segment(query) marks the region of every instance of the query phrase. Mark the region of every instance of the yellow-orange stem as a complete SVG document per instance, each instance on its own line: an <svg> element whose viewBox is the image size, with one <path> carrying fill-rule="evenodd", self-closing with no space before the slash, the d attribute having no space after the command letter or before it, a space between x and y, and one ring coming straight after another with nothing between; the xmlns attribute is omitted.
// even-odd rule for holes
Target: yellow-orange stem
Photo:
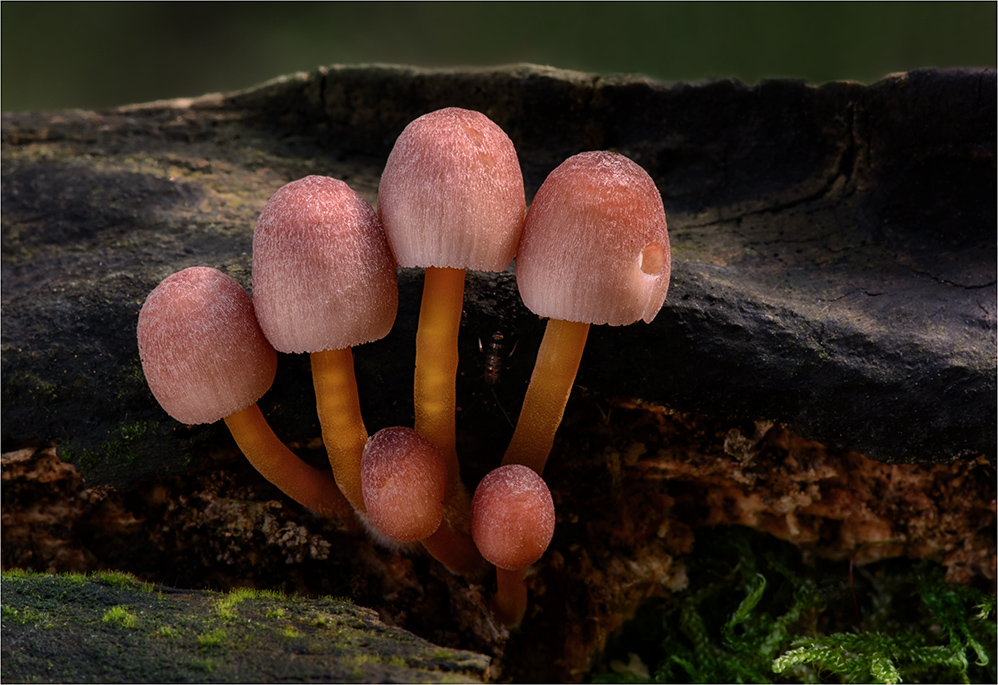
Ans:
<svg viewBox="0 0 998 685"><path fill-rule="evenodd" d="M423 546L433 557L447 567L452 573L462 575L475 576L484 569L484 561L477 549L469 533L454 530L445 517L436 532L422 541Z"/></svg>
<svg viewBox="0 0 998 685"><path fill-rule="evenodd" d="M513 570L508 570L497 567L497 591L492 600L492 608L498 619L506 626L511 627L519 624L525 614L527 606L527 592L525 582L525 569Z"/></svg>
<svg viewBox="0 0 998 685"><path fill-rule="evenodd" d="M456 379L458 363L458 335L463 305L465 270L461 269L426 267L416 341L416 355L414 385L415 430L431 441L441 452L448 466L448 498L453 488L460 486L459 469L455 443Z"/></svg>
<svg viewBox="0 0 998 685"><path fill-rule="evenodd" d="M264 477L292 499L324 516L349 522L353 519L353 511L328 472L321 471L305 463L282 443L273 432L256 403L224 419L238 446L250 462Z"/></svg>
<svg viewBox="0 0 998 685"><path fill-rule="evenodd" d="M505 454L502 464L524 464L541 475L553 445L556 432L561 422L581 360L589 330L589 324L550 319L547 325L513 436Z"/></svg>
<svg viewBox="0 0 998 685"><path fill-rule="evenodd" d="M366 513L361 490L360 467L362 453L368 437L361 413L351 348L326 351L311 353L311 363L318 415L321 426L323 441L326 448L336 484L357 511Z"/></svg>

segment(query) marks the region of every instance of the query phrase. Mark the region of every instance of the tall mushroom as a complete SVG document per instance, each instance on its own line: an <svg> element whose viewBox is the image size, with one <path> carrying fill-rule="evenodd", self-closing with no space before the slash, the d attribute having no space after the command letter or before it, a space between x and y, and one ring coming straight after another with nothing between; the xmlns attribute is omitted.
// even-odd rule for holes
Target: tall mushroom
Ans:
<svg viewBox="0 0 998 685"><path fill-rule="evenodd" d="M360 408L351 347L383 338L390 330L396 317L398 298L395 265L375 210L345 183L328 177L310 176L283 186L272 196L260 214L253 237L253 290L257 317L264 334L279 352L310 354L320 425L336 483L356 510L365 512L360 480L360 461L367 434Z"/></svg>
<svg viewBox="0 0 998 685"><path fill-rule="evenodd" d="M513 260L525 217L525 198L522 176L514 146L502 129L482 113L451 107L428 113L411 122L399 136L387 161L379 186L378 209L390 246L400 267L425 267L424 287L417 333L414 390L416 430L437 445L447 461L453 485L460 484L455 442L457 343L463 302L465 269L502 272Z"/></svg>
<svg viewBox="0 0 998 685"><path fill-rule="evenodd" d="M553 500L545 481L533 470L518 463L499 467L488 473L477 486L472 502L472 534L475 542L483 556L497 568L497 591L492 604L497 617L506 625L517 625L525 613L527 602L525 579L526 568L540 559L552 539L555 525L555 514Z"/></svg>
<svg viewBox="0 0 998 685"><path fill-rule="evenodd" d="M276 437L255 402L271 387L276 371L276 352L262 333L255 316L251 298L241 286L225 274L209 267L192 267L169 276L150 293L140 311L137 328L138 347L144 374L156 400L175 419L186 424L212 423L223 418L240 449L259 473L296 501L328 517L348 520L351 509L329 474L304 463Z"/></svg>
<svg viewBox="0 0 998 685"><path fill-rule="evenodd" d="M526 212L522 175L514 146L502 129L482 113L458 108L446 108L420 116L404 129L390 153L379 186L378 211L398 266L425 268L424 284L417 332L414 383L415 429L436 445L448 466L448 486L445 502L445 522L455 531L466 556L476 553L468 532L469 499L462 484L456 448L456 380L458 361L458 335L463 305L465 269L502 272L513 260Z"/></svg>
<svg viewBox="0 0 998 685"><path fill-rule="evenodd" d="M549 319L516 427L502 464L525 464L541 474L548 457L580 364L590 324L628 325L640 319L650 323L661 309L667 294L671 270L671 256L665 211L660 194L647 172L625 156L611 152L599 151L576 154L552 171L537 192L527 216L516 259L516 280L523 303L535 314Z"/></svg>

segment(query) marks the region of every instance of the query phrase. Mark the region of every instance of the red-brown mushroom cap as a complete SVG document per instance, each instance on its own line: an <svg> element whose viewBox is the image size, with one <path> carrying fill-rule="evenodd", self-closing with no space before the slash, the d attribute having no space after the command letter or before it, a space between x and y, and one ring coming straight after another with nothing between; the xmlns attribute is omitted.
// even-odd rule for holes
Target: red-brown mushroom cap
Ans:
<svg viewBox="0 0 998 685"><path fill-rule="evenodd" d="M665 212L660 193L646 171L623 155L600 151L575 154L553 170L537 192L527 216L516 259L516 279L523 304L540 317L594 324L626 325L641 319L652 322L667 296L671 270L671 256Z"/></svg>
<svg viewBox="0 0 998 685"><path fill-rule="evenodd" d="M472 502L472 536L480 552L490 562L501 569L518 570L531 565L541 557L552 539L555 525L554 504L549 490L543 478L530 468L519 464L510 464L490 471L477 486Z"/></svg>
<svg viewBox="0 0 998 685"><path fill-rule="evenodd" d="M398 298L395 264L377 215L371 206L342 181L319 176L310 176L283 186L270 199L262 211L254 231L253 246L253 299L262 330L278 351L293 353L343 349L382 338L390 331L396 317Z"/></svg>
<svg viewBox="0 0 998 685"><path fill-rule="evenodd" d="M434 533L441 524L447 475L447 467L438 449L428 440L412 429L401 427L390 427L379 431L367 441L361 460L361 479L363 499L370 522L385 535L400 542L412 542L422 540Z"/></svg>
<svg viewBox="0 0 998 685"><path fill-rule="evenodd" d="M382 175L378 196L378 210L394 255L400 266L454 268L493 271L503 271L514 257L526 210L522 174L513 144L500 127L482 113L453 107L428 113L411 122L397 139Z"/></svg>
<svg viewBox="0 0 998 685"><path fill-rule="evenodd" d="M237 282L217 270L206 267L191 267L172 275L160 283L147 298L140 311L137 332L140 357L146 379L156 399L172 418L186 424L211 423L240 411L255 403L272 385L276 372L276 352L264 336L257 322L250 296Z"/></svg>

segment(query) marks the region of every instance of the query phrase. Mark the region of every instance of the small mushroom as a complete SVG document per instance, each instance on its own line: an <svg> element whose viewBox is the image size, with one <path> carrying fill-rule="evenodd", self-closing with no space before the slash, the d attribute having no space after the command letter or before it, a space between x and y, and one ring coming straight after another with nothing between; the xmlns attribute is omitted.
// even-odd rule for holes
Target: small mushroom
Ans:
<svg viewBox="0 0 998 685"><path fill-rule="evenodd" d="M525 579L526 568L540 559L552 540L555 524L555 510L550 492L543 478L530 468L516 463L496 468L487 474L478 485L472 501L472 535L480 553L497 568L497 592L493 599L493 608L500 621L509 626L518 624L525 613L527 602Z"/></svg>
<svg viewBox="0 0 998 685"><path fill-rule="evenodd" d="M483 564L480 555L453 540L454 533L448 525L442 525L448 469L439 450L427 439L412 429L404 427L389 427L379 431L367 441L361 461L361 480L368 521L379 533L396 542L404 543L421 541L429 553L454 572L467 574L477 572Z"/></svg>
<svg viewBox="0 0 998 685"><path fill-rule="evenodd" d="M167 413L184 424L212 423L223 418L241 451L263 476L297 502L328 517L349 520L351 509L329 474L304 463L276 437L255 402L270 388L276 374L276 352L261 332L250 297L238 283L218 270L206 267L192 267L169 276L152 291L141 308L137 328L138 347L144 374L154 396Z"/></svg>
<svg viewBox="0 0 998 685"><path fill-rule="evenodd" d="M378 218L372 207L342 181L320 176L310 176L285 185L273 195L262 210L253 236L253 284L255 309L263 332L278 351L288 353L310 353L317 405L323 438L336 482L356 510L365 512L360 482L360 458L368 436L361 413L351 347L383 338L391 329L397 312L398 294L394 263Z"/></svg>
<svg viewBox="0 0 998 685"><path fill-rule="evenodd" d="M650 176L638 165L621 154L598 151L575 154L551 172L538 191L529 210L515 261L517 285L524 304L535 314L549 319L514 434L502 464L524 464L542 473L572 388L591 324L628 325L640 319L650 323L663 305L669 287L671 258L666 218L661 196Z"/></svg>
<svg viewBox="0 0 998 685"><path fill-rule="evenodd" d="M413 542L425 539L437 530L443 518L443 499L446 487L446 466L438 450L433 444L413 430L405 427L389 427L379 431L368 440L363 452L361 463L361 482L368 520L383 534L397 542Z"/></svg>

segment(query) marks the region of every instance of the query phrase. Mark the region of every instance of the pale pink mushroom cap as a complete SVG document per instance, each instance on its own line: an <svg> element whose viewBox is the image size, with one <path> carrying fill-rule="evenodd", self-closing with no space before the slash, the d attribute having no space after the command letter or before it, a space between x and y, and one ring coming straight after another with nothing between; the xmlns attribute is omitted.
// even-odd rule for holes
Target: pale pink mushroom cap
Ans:
<svg viewBox="0 0 998 685"><path fill-rule="evenodd" d="M650 323L662 307L668 291L671 269L671 256L665 211L660 193L645 170L623 155L601 151L578 153L553 170L537 192L527 216L516 259L516 278L521 298L529 310L542 317L593 324L627 325L641 319Z"/></svg>
<svg viewBox="0 0 998 685"><path fill-rule="evenodd" d="M146 379L156 399L168 414L184 424L211 423L241 411L256 402L272 385L276 372L276 352L264 336L257 322L250 296L236 281L215 269L204 267L191 267L169 276L150 293L140 311L137 332L140 358Z"/></svg>
<svg viewBox="0 0 998 685"><path fill-rule="evenodd" d="M505 269L513 259L523 225L526 208L522 174L513 144L500 127L482 113L458 108L445 108L424 115L411 122L397 139L382 175L378 197L378 211L396 259L401 267L446 267L498 272Z"/></svg>
<svg viewBox="0 0 998 685"><path fill-rule="evenodd" d="M552 540L555 524L555 514L553 500L545 481L531 468L518 464L510 464L495 469L487 474L478 485L472 501L472 537L482 556L497 567L512 571L524 568L536 562L543 554Z"/></svg>
<svg viewBox="0 0 998 685"><path fill-rule="evenodd" d="M253 236L253 300L262 330L278 352L296 353L343 349L380 339L390 331L397 313L398 295L395 265L377 215L371 206L344 182L320 176L310 176L283 186L270 199L260 214Z"/></svg>
<svg viewBox="0 0 998 685"><path fill-rule="evenodd" d="M447 467L438 449L427 439L412 429L401 427L391 427L380 430L368 440L361 457L361 478L363 498L369 521L384 535L401 542L413 542L425 539L434 533L441 524L447 475Z"/></svg>

